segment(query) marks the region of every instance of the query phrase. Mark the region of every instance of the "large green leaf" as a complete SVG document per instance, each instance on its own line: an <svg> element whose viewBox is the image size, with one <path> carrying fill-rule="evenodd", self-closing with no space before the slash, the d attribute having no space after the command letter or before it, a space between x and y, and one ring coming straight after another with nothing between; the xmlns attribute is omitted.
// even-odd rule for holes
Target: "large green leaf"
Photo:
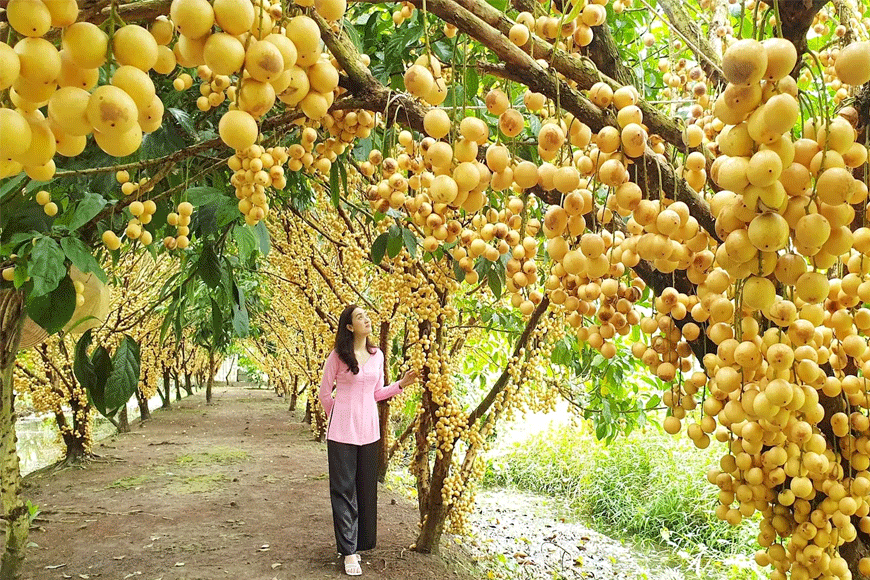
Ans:
<svg viewBox="0 0 870 580"><path fill-rule="evenodd" d="M268 256L270 249L270 236L264 222L260 220L254 229L255 229L259 242L260 253L264 256Z"/></svg>
<svg viewBox="0 0 870 580"><path fill-rule="evenodd" d="M69 223L67 225L70 230L74 231L79 229L93 219L106 206L107 202L100 194L87 192L82 199L76 206Z"/></svg>
<svg viewBox="0 0 870 580"><path fill-rule="evenodd" d="M93 389L96 382L96 374L94 366L87 353L87 350L92 341L91 329L89 329L81 335L76 345L75 352L75 357L73 365L73 372L75 377L79 384L87 390Z"/></svg>
<svg viewBox="0 0 870 580"><path fill-rule="evenodd" d="M140 371L140 347L132 337L125 335L112 359L111 371L105 384L104 401L107 414L111 416L118 412L126 403L135 392L138 386Z"/></svg>
<svg viewBox="0 0 870 580"><path fill-rule="evenodd" d="M76 295L74 286L69 276L64 276L48 294L36 295L32 292L27 296L26 307L27 315L37 324L52 334L61 330L67 322L71 319L76 306Z"/></svg>
<svg viewBox="0 0 870 580"><path fill-rule="evenodd" d="M61 238L60 244L67 258L83 273L92 272L104 283L108 281L104 271L102 269L91 252L79 238L70 236Z"/></svg>
<svg viewBox="0 0 870 580"><path fill-rule="evenodd" d="M234 226L233 231L233 236L237 244L239 255L239 259L243 262L247 262L251 254L257 249L258 243L258 239L250 225L245 224Z"/></svg>
<svg viewBox="0 0 870 580"><path fill-rule="evenodd" d="M65 255L59 244L52 238L43 236L36 239L30 256L29 273L33 281L33 297L43 296L56 288L61 279L68 274L65 264Z"/></svg>
<svg viewBox="0 0 870 580"><path fill-rule="evenodd" d="M209 243L205 243L200 257L197 264L197 270L201 278L205 284L212 288L217 288L221 281L222 269L220 260L214 250L213 244Z"/></svg>
<svg viewBox="0 0 870 580"><path fill-rule="evenodd" d="M379 264L382 260L387 247L389 236L389 232L384 232L378 236L372 245L371 254L372 261L375 265Z"/></svg>
<svg viewBox="0 0 870 580"><path fill-rule="evenodd" d="M233 314L233 328L235 336L240 337L247 337L250 331L249 322L249 317L245 302L244 290L236 284L234 284L234 302L232 306Z"/></svg>

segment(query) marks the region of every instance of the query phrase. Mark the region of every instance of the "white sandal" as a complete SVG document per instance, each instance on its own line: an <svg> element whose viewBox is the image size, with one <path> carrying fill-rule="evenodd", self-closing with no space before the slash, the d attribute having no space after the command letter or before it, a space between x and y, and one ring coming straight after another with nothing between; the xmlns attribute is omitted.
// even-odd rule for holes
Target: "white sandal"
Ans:
<svg viewBox="0 0 870 580"><path fill-rule="evenodd" d="M356 558L355 557L356 562L345 559L345 571L347 575L352 576L358 576L362 574L362 570L360 565L361 559L359 554L355 554Z"/></svg>

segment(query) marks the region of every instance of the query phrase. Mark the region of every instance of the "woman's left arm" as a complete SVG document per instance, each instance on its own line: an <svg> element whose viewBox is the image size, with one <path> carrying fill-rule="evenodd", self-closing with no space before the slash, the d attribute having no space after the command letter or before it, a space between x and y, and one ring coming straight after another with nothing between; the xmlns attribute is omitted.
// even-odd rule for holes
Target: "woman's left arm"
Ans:
<svg viewBox="0 0 870 580"><path fill-rule="evenodd" d="M396 381L388 386L384 387L384 382L383 361L379 368L378 377L375 387L374 392L375 401L380 401L388 399L402 392L403 388L401 385L401 380Z"/></svg>

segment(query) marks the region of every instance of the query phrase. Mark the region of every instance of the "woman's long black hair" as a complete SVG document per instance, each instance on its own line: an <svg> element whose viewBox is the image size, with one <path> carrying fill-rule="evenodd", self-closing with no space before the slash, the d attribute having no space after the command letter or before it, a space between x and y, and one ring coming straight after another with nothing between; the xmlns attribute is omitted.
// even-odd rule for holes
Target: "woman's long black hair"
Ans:
<svg viewBox="0 0 870 580"><path fill-rule="evenodd" d="M352 318L353 311L357 308L357 304L349 304L344 309L339 317L337 333L335 340L334 349L339 357L350 369L354 375L359 374L359 365L354 352L354 336L353 331L347 328L348 325L353 325ZM370 335L366 337L366 348L372 356L376 351L376 347L370 342Z"/></svg>

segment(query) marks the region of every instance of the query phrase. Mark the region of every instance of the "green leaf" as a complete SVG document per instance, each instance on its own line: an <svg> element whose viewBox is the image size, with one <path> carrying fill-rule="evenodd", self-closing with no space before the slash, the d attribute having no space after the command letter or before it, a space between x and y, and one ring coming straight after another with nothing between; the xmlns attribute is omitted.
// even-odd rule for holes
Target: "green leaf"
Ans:
<svg viewBox="0 0 870 580"><path fill-rule="evenodd" d="M390 258L395 258L399 253L403 245L403 237L400 232L397 232L396 235L390 235L387 245L387 252Z"/></svg>
<svg viewBox="0 0 870 580"><path fill-rule="evenodd" d="M176 297L175 299L171 301L169 306L164 316L164 319L161 325L159 342L163 343L174 313L179 304L181 300L180 297Z"/></svg>
<svg viewBox="0 0 870 580"><path fill-rule="evenodd" d="M61 238L60 244L67 258L83 273L93 272L102 283L107 283L108 279L91 252L79 238L70 236Z"/></svg>
<svg viewBox="0 0 870 580"><path fill-rule="evenodd" d="M26 307L27 315L36 323L51 334L60 331L72 317L76 304L76 295L73 283L69 276L64 276L48 294L36 295L32 292L27 296Z"/></svg>
<svg viewBox="0 0 870 580"><path fill-rule="evenodd" d="M112 358L112 368L107 380L105 388L105 407L110 416L114 414L121 409L135 392L138 386L140 371L140 353L139 346L133 338L126 334Z"/></svg>
<svg viewBox="0 0 870 580"><path fill-rule="evenodd" d="M43 296L55 289L62 278L68 274L65 264L65 253L54 239L42 236L34 242L29 268L29 272L34 284L33 289L33 297Z"/></svg>
<svg viewBox="0 0 870 580"><path fill-rule="evenodd" d="M204 186L188 188L185 193L185 199L195 207L199 207L219 200L219 199L227 197L223 191L214 187Z"/></svg>
<svg viewBox="0 0 870 580"><path fill-rule="evenodd" d="M263 256L268 256L270 249L270 235L263 221L257 223L255 228L259 242L260 251Z"/></svg>
<svg viewBox="0 0 870 580"><path fill-rule="evenodd" d="M112 369L112 362L108 350L102 346L98 346L94 351L91 361L95 377L93 387L87 390L88 397L93 406L104 416L110 416L107 412L105 404L105 386Z"/></svg>
<svg viewBox="0 0 870 580"><path fill-rule="evenodd" d="M381 262L385 253L389 237L389 232L384 232L378 236L372 245L371 254L371 258L374 264L377 265Z"/></svg>
<svg viewBox="0 0 870 580"><path fill-rule="evenodd" d="M489 287L495 297L498 298L501 296L502 290L502 284L499 276L497 271L490 269L487 273L487 279Z"/></svg>
<svg viewBox="0 0 870 580"><path fill-rule="evenodd" d="M215 345L220 342L220 338L223 334L223 313L217 301L213 298L211 298L212 312L211 310L212 336L212 345Z"/></svg>
<svg viewBox="0 0 870 580"><path fill-rule="evenodd" d="M258 240L252 228L246 224L244 225L238 225L233 228L233 232L234 238L238 247L239 257L242 262L247 262L250 256L258 245Z"/></svg>
<svg viewBox="0 0 870 580"><path fill-rule="evenodd" d="M235 300L232 306L233 312L233 327L235 336L240 337L245 337L250 333L249 324L249 318L245 303L245 299L243 289L234 283L234 296Z"/></svg>
<svg viewBox="0 0 870 580"><path fill-rule="evenodd" d="M87 350L92 341L91 329L83 333L77 342L75 350L75 357L73 365L73 372L75 377L79 384L87 390L92 390L96 382L96 374L93 363L88 356Z"/></svg>
<svg viewBox="0 0 870 580"><path fill-rule="evenodd" d="M202 253L197 263L197 269L200 276L204 283L213 289L218 287L221 282L222 268L220 260L214 250L213 243L204 244Z"/></svg>
<svg viewBox="0 0 870 580"><path fill-rule="evenodd" d="M402 228L402 235L404 242L404 244L412 259L416 257L416 252L418 244L417 238L413 231L407 228Z"/></svg>
<svg viewBox="0 0 870 580"><path fill-rule="evenodd" d="M73 231L77 230L86 224L99 214L99 213L107 204L107 200L97 193L87 192L82 199L76 206L69 223L67 225L69 229Z"/></svg>

